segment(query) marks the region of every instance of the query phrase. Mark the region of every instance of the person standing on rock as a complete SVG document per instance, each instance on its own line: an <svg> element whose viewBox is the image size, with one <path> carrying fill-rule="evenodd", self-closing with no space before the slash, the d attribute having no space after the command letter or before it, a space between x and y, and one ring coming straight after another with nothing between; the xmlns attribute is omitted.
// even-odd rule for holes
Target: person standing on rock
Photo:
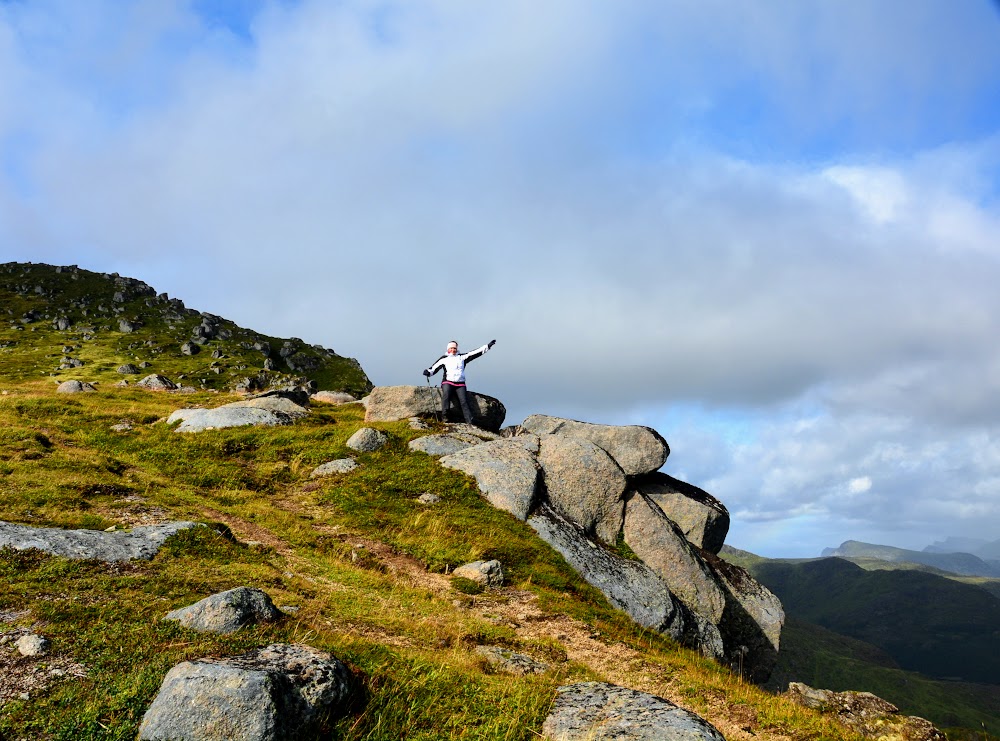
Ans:
<svg viewBox="0 0 1000 741"><path fill-rule="evenodd" d="M422 372L428 379L439 371L444 370L444 378L441 385L442 418L446 419L450 407L453 392L457 398L465 420L467 424L473 424L473 419L468 402L465 374L465 368L466 364L488 352L497 341L492 339L489 343L467 353L459 353L457 342L452 341L448 343L445 354Z"/></svg>

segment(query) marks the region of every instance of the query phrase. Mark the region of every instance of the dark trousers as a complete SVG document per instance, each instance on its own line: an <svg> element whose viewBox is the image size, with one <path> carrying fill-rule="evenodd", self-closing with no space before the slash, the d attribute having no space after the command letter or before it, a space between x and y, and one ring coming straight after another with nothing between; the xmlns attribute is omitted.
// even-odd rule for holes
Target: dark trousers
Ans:
<svg viewBox="0 0 1000 741"><path fill-rule="evenodd" d="M467 424L473 424L472 414L469 405L465 386L455 386L445 383L441 385L442 395L442 418L447 421L447 415L451 404L452 392L456 395L465 420Z"/></svg>

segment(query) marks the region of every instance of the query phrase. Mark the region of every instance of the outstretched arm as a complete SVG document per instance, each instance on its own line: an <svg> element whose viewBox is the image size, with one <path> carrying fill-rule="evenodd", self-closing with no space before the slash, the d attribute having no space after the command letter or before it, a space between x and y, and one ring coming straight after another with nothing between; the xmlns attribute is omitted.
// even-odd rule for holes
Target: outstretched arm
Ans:
<svg viewBox="0 0 1000 741"><path fill-rule="evenodd" d="M465 363L468 363L489 351L496 342L496 340L491 340L490 342L462 356Z"/></svg>
<svg viewBox="0 0 1000 741"><path fill-rule="evenodd" d="M442 355L433 363L422 372L425 376L429 377L444 369L444 365L443 360L448 356Z"/></svg>

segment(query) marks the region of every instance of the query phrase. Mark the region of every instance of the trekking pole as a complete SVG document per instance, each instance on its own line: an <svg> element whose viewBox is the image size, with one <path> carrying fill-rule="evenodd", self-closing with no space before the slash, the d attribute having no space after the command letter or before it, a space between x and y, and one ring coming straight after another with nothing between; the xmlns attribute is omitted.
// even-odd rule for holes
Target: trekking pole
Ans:
<svg viewBox="0 0 1000 741"><path fill-rule="evenodd" d="M434 413L435 414L435 418L439 423L443 423L441 410L440 411L443 400L441 393L440 388L437 389L438 400L438 404L436 409ZM430 387L430 376L425 376L428 387Z"/></svg>

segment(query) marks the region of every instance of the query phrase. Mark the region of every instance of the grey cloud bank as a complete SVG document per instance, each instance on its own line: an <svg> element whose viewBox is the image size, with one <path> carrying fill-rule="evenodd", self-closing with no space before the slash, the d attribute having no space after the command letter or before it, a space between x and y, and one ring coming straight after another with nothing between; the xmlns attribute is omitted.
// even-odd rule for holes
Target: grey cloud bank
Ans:
<svg viewBox="0 0 1000 741"><path fill-rule="evenodd" d="M918 548L951 533L993 538L1000 523L1000 304L1000 219L994 175L1000 162L999 114L982 102L1000 87L1000 54L986 42L993 9L932 3L859 9L829 2L781 14L766 3L741 6L636 5L613 14L587 4L506 4L478 14L447 3L392 4L377 29L364 6L312 3L264 7L241 38L196 16L182 3L154 15L130 5L136 22L114 33L111 4L92 12L92 29L61 53L39 41L40 27L57 37L70 7L57 3L0 8L0 255L7 258L81 266L136 276L194 306L273 334L298 336L359 358L376 384L423 383L419 373L454 338L467 348L498 338L496 350L469 368L472 387L504 400L512 422L536 411L596 421L640 422L659 428L675 450L664 470L712 491L734 511L733 543L769 555L812 555L849 537ZM893 27L892 43L876 30Z"/></svg>

